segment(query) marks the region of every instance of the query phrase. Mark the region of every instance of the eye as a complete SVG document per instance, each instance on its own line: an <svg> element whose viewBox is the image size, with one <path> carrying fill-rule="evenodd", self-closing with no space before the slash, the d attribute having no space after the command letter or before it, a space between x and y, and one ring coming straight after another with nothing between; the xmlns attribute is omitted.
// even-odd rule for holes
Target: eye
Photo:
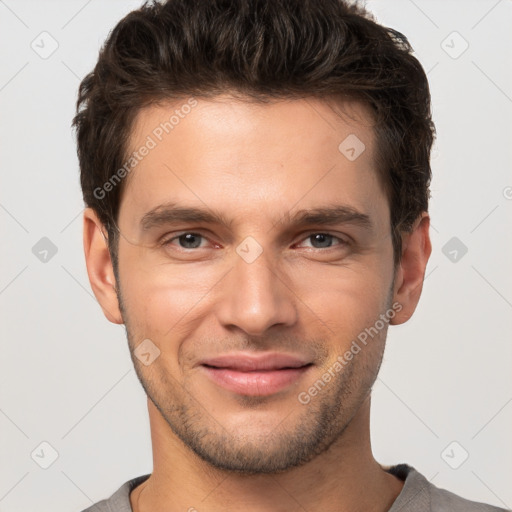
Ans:
<svg viewBox="0 0 512 512"><path fill-rule="evenodd" d="M348 242L343 239L327 233L313 233L308 236L305 240L311 240L314 249L327 249L337 245L340 246L348 245ZM337 241L338 243L333 244L334 241Z"/></svg>
<svg viewBox="0 0 512 512"><path fill-rule="evenodd" d="M207 246L200 244L204 242L208 243L208 239L204 236L198 233L192 232L183 232L161 241L163 246L172 246L184 250L191 250L204 248ZM311 243L310 247L314 249L329 249L333 247L339 246L340 248L349 244L349 242L337 236L327 233L318 232L309 234L299 245L303 245L305 241L309 240Z"/></svg>
<svg viewBox="0 0 512 512"><path fill-rule="evenodd" d="M207 240L204 236L197 233L189 232L185 232L183 233L163 241L162 244L163 246L172 245L173 240L177 240L181 249L195 249L200 248L201 240Z"/></svg>

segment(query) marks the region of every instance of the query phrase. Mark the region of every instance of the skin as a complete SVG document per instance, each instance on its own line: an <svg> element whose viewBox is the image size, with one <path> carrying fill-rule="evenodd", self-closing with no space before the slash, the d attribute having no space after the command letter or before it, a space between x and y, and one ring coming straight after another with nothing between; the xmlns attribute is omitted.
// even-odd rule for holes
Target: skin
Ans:
<svg viewBox="0 0 512 512"><path fill-rule="evenodd" d="M410 233L403 233L402 263L394 269L389 205L375 168L375 140L370 115L364 105L354 102L344 104L342 117L334 103L314 98L253 104L225 96L202 100L146 155L126 180L119 212L119 266L116 278L101 224L93 209L84 210L84 248L91 286L108 320L125 326L136 372L148 396L154 466L152 476L129 495L133 511L282 511L305 510L344 511L388 511L404 483L383 470L372 455L370 440L370 396L383 356L388 323L305 405L298 400L299 393L308 390L350 348L352 341L398 303L390 324L402 324L412 316L420 296L427 262L431 252L428 213L422 212ZM313 364L295 383L270 396L250 397L225 390L208 378L199 363L204 358L241 350L252 353L274 351L299 355ZM149 211L169 202L221 212L229 225L187 221L143 230L140 222ZM334 205L348 206L368 216L371 227L351 222L294 226L290 217L298 211ZM133 129L129 148L137 150L178 105L162 104L140 111ZM367 148L352 162L337 149L349 134L355 134ZM132 352L145 339L150 339L161 354L146 367ZM263 252L250 264L235 251L248 235L256 240ZM174 237L189 232L201 234L190 242ZM333 235L318 241L313 234Z"/></svg>

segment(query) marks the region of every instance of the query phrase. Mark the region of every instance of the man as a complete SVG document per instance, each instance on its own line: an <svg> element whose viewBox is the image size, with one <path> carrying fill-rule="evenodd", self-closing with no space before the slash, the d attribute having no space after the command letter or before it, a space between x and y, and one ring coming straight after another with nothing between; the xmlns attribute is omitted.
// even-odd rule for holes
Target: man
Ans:
<svg viewBox="0 0 512 512"><path fill-rule="evenodd" d="M362 8L337 0L210 0L173 0L147 5L125 17L110 34L93 72L81 83L75 122L84 198L84 246L90 283L108 321L125 325L133 363L148 400L154 460L153 473L133 479L88 511L312 511L491 511L500 509L466 500L431 484L410 465L382 466L372 456L369 426L371 391L382 361L388 326L407 322L418 304L430 252L428 201L431 172L429 158L434 135L427 78L403 35L376 24Z"/></svg>

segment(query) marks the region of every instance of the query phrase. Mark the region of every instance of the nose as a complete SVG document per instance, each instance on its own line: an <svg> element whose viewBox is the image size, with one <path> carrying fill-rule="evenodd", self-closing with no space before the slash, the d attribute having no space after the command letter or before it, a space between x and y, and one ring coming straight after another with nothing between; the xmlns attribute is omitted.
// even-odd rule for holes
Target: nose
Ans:
<svg viewBox="0 0 512 512"><path fill-rule="evenodd" d="M235 253L234 258L234 266L220 285L221 290L217 310L219 322L225 327L233 328L234 326L245 331L248 335L257 336L263 334L273 326L292 326L297 320L297 301L288 279L279 270L276 264L267 257L265 251L250 263Z"/></svg>

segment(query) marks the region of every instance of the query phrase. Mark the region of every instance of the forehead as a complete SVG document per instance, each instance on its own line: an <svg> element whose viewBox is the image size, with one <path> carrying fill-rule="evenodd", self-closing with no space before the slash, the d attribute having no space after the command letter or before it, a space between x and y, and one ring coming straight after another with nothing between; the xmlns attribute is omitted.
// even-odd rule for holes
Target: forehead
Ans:
<svg viewBox="0 0 512 512"><path fill-rule="evenodd" d="M123 191L122 204L128 200L141 214L159 204L184 200L214 207L218 210L229 207L233 212L249 212L252 204L256 211L264 201L270 209L280 207L288 211L293 204L324 200L328 203L338 202L361 209L362 203L370 204L380 193L375 166L375 139L370 109L360 102L339 102L315 98L276 100L266 103L249 102L224 95L209 99L189 97L144 108L135 119L129 141L127 158L147 147L128 176Z"/></svg>
<svg viewBox="0 0 512 512"><path fill-rule="evenodd" d="M170 136L179 132L185 137L186 126L192 123L203 139L209 132L213 138L229 135L231 139L236 135L246 139L248 135L257 136L287 135L292 138L287 144L291 144L298 136L303 140L307 137L315 147L319 139L329 135L339 138L347 131L351 133L360 133L368 147L373 145L373 116L370 108L362 101L343 101L332 97L320 98L312 97L297 99L267 99L263 101L257 101L250 98L244 99L225 94L210 98L198 98L190 96L171 101L165 101L142 108L135 117L129 139L128 149L136 149L138 143L149 135L159 143ZM287 140L281 140L281 144L286 144Z"/></svg>

